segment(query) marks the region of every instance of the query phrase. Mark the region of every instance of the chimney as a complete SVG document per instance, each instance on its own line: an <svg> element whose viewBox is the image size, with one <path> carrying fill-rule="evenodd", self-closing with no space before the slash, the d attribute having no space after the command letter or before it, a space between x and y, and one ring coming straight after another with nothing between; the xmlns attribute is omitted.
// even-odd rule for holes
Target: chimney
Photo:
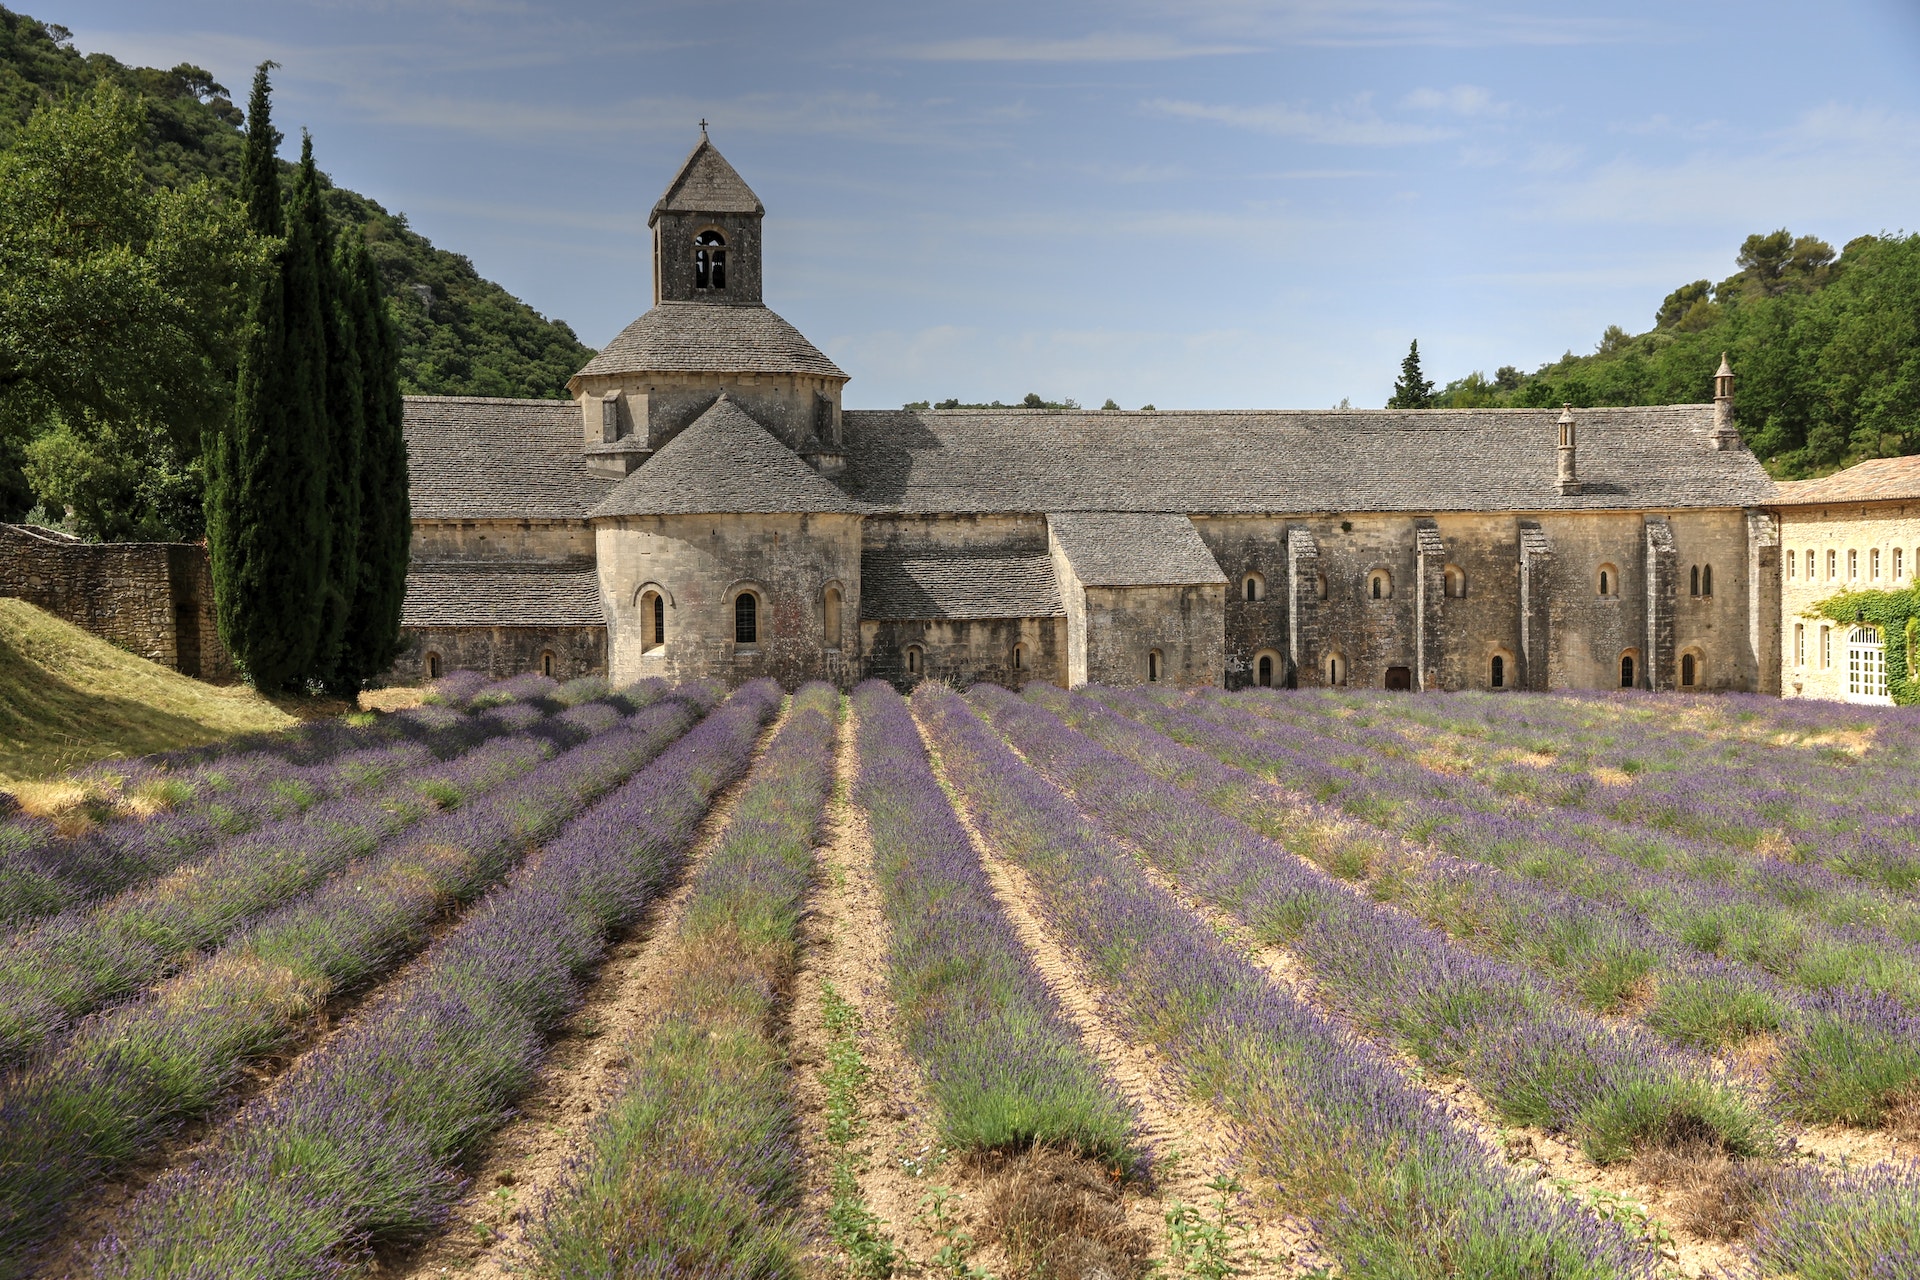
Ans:
<svg viewBox="0 0 1920 1280"><path fill-rule="evenodd" d="M1563 411L1558 420L1559 435L1558 452L1558 490L1563 495L1576 495L1582 492L1582 486L1576 474L1576 426L1569 402L1563 406Z"/></svg>
<svg viewBox="0 0 1920 1280"><path fill-rule="evenodd" d="M1727 356L1724 351L1722 361L1715 375L1714 418L1713 445L1716 451L1730 451L1741 447L1741 441L1732 419L1733 397L1733 374Z"/></svg>

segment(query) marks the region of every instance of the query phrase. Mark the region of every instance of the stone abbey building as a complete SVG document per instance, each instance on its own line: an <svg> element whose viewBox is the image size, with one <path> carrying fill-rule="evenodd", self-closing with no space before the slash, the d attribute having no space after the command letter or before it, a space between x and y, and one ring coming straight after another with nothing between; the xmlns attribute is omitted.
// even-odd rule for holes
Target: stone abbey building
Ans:
<svg viewBox="0 0 1920 1280"><path fill-rule="evenodd" d="M654 303L569 381L570 401L416 397L406 404L415 534L401 679L458 669L667 678L1000 681L1470 688L1780 689L1781 602L1773 485L1731 427L1731 374L1723 365L1714 404L1583 410L1235 412L842 409L846 374L762 301L761 201L703 136L653 209Z"/></svg>

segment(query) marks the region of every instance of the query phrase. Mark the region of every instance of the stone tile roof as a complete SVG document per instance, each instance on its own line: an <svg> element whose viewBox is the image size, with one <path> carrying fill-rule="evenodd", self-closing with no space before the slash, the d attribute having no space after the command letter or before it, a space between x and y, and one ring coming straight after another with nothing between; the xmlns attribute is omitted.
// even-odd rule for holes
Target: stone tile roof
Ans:
<svg viewBox="0 0 1920 1280"><path fill-rule="evenodd" d="M621 480L591 514L597 516L688 514L861 512L865 507L812 469L723 393L718 400L635 472Z"/></svg>
<svg viewBox="0 0 1920 1280"><path fill-rule="evenodd" d="M1812 480L1779 482L1773 504L1780 506L1911 499L1920 499L1920 455L1868 460L1829 476Z"/></svg>
<svg viewBox="0 0 1920 1280"><path fill-rule="evenodd" d="M649 225L663 212L730 213L764 214L764 206L736 171L703 134L652 210Z"/></svg>
<svg viewBox="0 0 1920 1280"><path fill-rule="evenodd" d="M1233 514L1387 511L1524 511L1755 506L1770 502L1775 486L1749 452L1713 450L1711 405L1580 409L1579 475L1585 492L1562 496L1556 487L1557 410L1130 412L1098 411L852 411L844 414L849 489L881 509L911 513L1145 511Z"/></svg>
<svg viewBox="0 0 1920 1280"><path fill-rule="evenodd" d="M765 306L694 302L661 302L625 328L580 370L578 376L658 372L799 373L844 379L846 375L790 324Z"/></svg>
<svg viewBox="0 0 1920 1280"><path fill-rule="evenodd" d="M1081 583L1087 586L1157 586L1225 583L1227 578L1185 514L1129 512L1050 514L1047 524Z"/></svg>
<svg viewBox="0 0 1920 1280"><path fill-rule="evenodd" d="M494 560L467 561L416 561L410 566L402 620L404 627L488 626L605 626L593 561L531 562Z"/></svg>
<svg viewBox="0 0 1920 1280"><path fill-rule="evenodd" d="M408 451L411 512L415 520L484 519L581 519L611 488L611 480L588 474L582 462L582 426L579 408L571 401L409 396L404 400L404 428Z"/></svg>
<svg viewBox="0 0 1920 1280"><path fill-rule="evenodd" d="M1054 617L1064 613L1049 553L1002 547L917 548L910 551L894 546L863 548L861 563L861 615L864 619L887 620L945 619L949 620Z"/></svg>

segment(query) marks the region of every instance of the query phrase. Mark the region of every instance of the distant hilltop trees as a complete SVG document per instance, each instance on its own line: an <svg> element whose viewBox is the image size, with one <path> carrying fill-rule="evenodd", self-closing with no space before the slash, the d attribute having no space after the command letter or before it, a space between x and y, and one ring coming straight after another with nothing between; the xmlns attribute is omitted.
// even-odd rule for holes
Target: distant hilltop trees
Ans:
<svg viewBox="0 0 1920 1280"><path fill-rule="evenodd" d="M1781 230L1748 236L1736 255L1737 272L1716 284L1703 279L1676 287L1655 309L1652 328L1638 335L1610 325L1591 355L1567 354L1529 374L1504 365L1490 378L1478 370L1432 394L1434 407L1586 407L1701 402L1711 397L1713 373L1724 350L1738 376L1734 416L1746 444L1782 479L1824 474L1865 459L1920 453L1920 235L1864 235L1849 242L1840 253L1816 237Z"/></svg>

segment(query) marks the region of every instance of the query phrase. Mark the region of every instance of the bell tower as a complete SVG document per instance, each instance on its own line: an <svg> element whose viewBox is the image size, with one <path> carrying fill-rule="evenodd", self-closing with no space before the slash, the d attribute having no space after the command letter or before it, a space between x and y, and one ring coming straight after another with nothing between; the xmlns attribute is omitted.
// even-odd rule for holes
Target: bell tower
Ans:
<svg viewBox="0 0 1920 1280"><path fill-rule="evenodd" d="M760 305L762 301L761 231L764 208L756 195L708 139L702 122L702 136L652 210L649 221L654 241L654 302L689 302L728 305Z"/></svg>

